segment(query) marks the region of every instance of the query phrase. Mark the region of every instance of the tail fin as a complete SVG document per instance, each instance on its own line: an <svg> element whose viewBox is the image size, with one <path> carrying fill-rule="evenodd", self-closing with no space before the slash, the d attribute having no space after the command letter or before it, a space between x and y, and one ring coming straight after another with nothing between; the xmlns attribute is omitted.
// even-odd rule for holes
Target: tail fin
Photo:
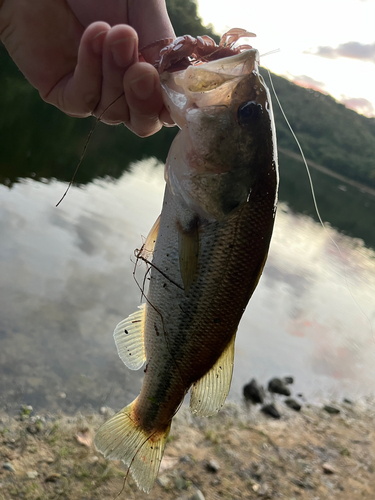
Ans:
<svg viewBox="0 0 375 500"><path fill-rule="evenodd" d="M170 430L170 422L164 430L152 432L145 432L134 420L131 415L135 400L131 404L124 408L101 426L97 432L94 441L96 448L107 458L117 460L121 460L128 466L131 473L139 488L149 493L157 477L167 438Z"/></svg>

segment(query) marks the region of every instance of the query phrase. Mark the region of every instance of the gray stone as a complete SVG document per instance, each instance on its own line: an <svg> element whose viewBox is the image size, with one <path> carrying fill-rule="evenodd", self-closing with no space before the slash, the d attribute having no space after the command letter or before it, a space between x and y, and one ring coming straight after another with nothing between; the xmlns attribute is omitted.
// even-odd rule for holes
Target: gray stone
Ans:
<svg viewBox="0 0 375 500"><path fill-rule="evenodd" d="M209 460L205 465L206 470L210 472L215 473L220 469L220 466L216 460L212 459L213 460Z"/></svg>
<svg viewBox="0 0 375 500"><path fill-rule="evenodd" d="M285 404L292 409L296 411L300 411L302 406L301 405L301 404L296 401L296 400L292 398L289 398L285 400Z"/></svg>
<svg viewBox="0 0 375 500"><path fill-rule="evenodd" d="M256 379L252 379L249 384L245 385L243 388L243 394L245 399L250 401L255 404L259 403L263 403L265 394L264 391L263 386L257 383Z"/></svg>
<svg viewBox="0 0 375 500"><path fill-rule="evenodd" d="M284 381L278 378L274 378L269 381L268 388L268 390L273 393L281 394L286 396L290 396L291 394L289 389L286 385Z"/></svg>
<svg viewBox="0 0 375 500"><path fill-rule="evenodd" d="M157 479L158 484L164 488L165 489L170 489L172 484L171 481L170 477L166 474L160 475Z"/></svg>
<svg viewBox="0 0 375 500"><path fill-rule="evenodd" d="M38 472L35 470L31 470L33 471L27 471L26 474L29 479L36 479L34 478L38 477Z"/></svg>
<svg viewBox="0 0 375 500"><path fill-rule="evenodd" d="M281 416L274 404L266 404L268 405L264 405L261 409L262 412L276 419L280 419L281 417Z"/></svg>
<svg viewBox="0 0 375 500"><path fill-rule="evenodd" d="M4 462L3 467L3 469L7 470L11 472L15 472L15 469L13 465L9 462Z"/></svg>
<svg viewBox="0 0 375 500"><path fill-rule="evenodd" d="M190 498L190 500L205 500L205 498L203 494L200 490L196 490L194 494Z"/></svg>
<svg viewBox="0 0 375 500"><path fill-rule="evenodd" d="M322 408L328 413L334 415L334 414L338 414L340 413L340 409L337 408L329 405L326 405Z"/></svg>

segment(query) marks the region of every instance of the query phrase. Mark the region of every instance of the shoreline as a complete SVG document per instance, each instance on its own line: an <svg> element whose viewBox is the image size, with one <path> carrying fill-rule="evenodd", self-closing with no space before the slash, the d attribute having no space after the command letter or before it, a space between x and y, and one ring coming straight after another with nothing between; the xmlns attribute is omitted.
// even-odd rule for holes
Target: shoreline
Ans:
<svg viewBox="0 0 375 500"><path fill-rule="evenodd" d="M313 161L306 158L307 163L309 167L313 168L323 173L340 181L350 185L356 188L362 192L365 192L375 197L375 189L363 183L354 180L350 178L336 172L322 165L318 164ZM304 163L301 155L293 152L287 149L282 148L278 148L279 152L302 163Z"/></svg>
<svg viewBox="0 0 375 500"><path fill-rule="evenodd" d="M298 413L279 402L275 403L282 412L282 418L275 420L261 413L258 406L228 403L216 416L208 418L193 417L187 407L182 407L174 419L158 478L150 494L139 491L130 476L121 498L127 499L172 500L260 499L369 500L374 499L375 483L375 400L366 402L331 404L339 410L339 414L331 414L324 410L322 405L305 405ZM38 416L23 407L19 416L13 418L5 413L0 414L0 500L19 498L27 500L63 499L72 500L114 499L121 490L126 469L121 462L106 460L96 451L92 442L95 431L104 420L115 412L103 407L100 414L68 416L63 414Z"/></svg>

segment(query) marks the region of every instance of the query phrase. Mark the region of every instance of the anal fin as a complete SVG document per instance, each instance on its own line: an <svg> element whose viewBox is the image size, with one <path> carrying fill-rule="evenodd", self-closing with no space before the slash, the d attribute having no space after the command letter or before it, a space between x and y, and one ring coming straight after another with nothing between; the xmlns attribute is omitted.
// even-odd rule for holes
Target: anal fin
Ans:
<svg viewBox="0 0 375 500"><path fill-rule="evenodd" d="M113 334L119 356L128 368L133 370L137 370L142 367L146 359L144 333L146 310L146 304L142 304L137 311L132 314L122 321L117 325Z"/></svg>
<svg viewBox="0 0 375 500"><path fill-rule="evenodd" d="M235 333L232 339L215 364L203 377L193 384L191 391L190 408L192 412L197 415L206 417L215 414L223 406L229 391L233 372Z"/></svg>

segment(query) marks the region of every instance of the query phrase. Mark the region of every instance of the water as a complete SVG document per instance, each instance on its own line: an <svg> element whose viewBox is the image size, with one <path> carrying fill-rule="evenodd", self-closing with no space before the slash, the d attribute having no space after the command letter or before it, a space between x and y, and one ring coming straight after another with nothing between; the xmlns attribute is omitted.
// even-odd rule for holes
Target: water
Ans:
<svg viewBox="0 0 375 500"><path fill-rule="evenodd" d="M67 185L58 181L43 183L26 178L11 189L0 185L0 259L1 277L0 288L1 354L0 403L12 410L24 401L40 408L69 411L107 405L118 407L133 399L140 389L143 371L133 372L126 368L116 354L112 333L116 323L135 310L140 301L140 293L133 279L133 256L160 211L164 186L162 165L153 158L131 165L131 172L125 172L119 180L98 180L82 188L74 187L59 209L54 207ZM294 375L296 381L294 389L311 399L319 396L358 397L373 394L375 387L375 341L368 322L375 319L375 253L360 240L341 235L334 229L325 230L309 216L293 212L285 202L280 202L269 258L262 278L241 322L238 334L234 375L230 398L237 400L241 397L242 387L253 375L264 383L272 376ZM356 305L345 283L345 272L351 291L367 316ZM340 244L340 256L329 235Z"/></svg>

